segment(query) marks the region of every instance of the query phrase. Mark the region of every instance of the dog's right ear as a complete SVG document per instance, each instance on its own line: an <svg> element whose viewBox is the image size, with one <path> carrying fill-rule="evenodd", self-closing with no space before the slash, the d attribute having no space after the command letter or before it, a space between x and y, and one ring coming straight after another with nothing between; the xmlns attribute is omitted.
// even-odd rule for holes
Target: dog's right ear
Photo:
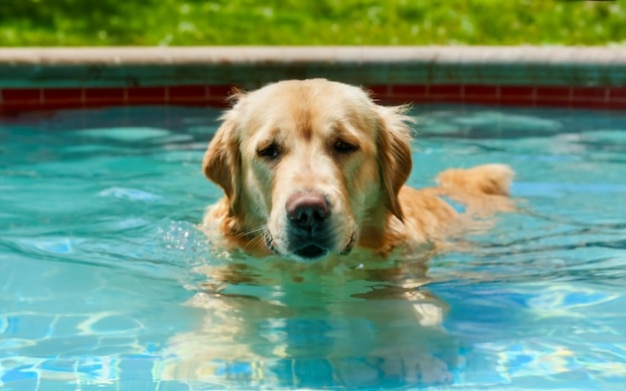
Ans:
<svg viewBox="0 0 626 391"><path fill-rule="evenodd" d="M241 158L239 150L239 143L237 135L237 122L231 110L223 117L224 121L209 144L208 148L204 156L202 164L205 176L222 188L229 201L230 209L230 214L236 214L240 200L240 185L237 180L240 176Z"/></svg>

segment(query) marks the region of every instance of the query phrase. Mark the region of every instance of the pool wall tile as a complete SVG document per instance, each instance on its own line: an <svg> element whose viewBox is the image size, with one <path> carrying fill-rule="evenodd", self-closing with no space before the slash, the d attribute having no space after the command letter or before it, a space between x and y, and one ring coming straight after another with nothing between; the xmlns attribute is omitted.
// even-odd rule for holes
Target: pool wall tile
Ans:
<svg viewBox="0 0 626 391"><path fill-rule="evenodd" d="M42 99L42 90L38 88L31 88L27 89L23 88L7 88L2 90L2 103L10 102L39 103Z"/></svg>
<svg viewBox="0 0 626 391"><path fill-rule="evenodd" d="M492 85L480 85L466 84L464 87L464 96L467 97L477 96L480 97L488 97L497 98L499 94L499 90L498 86Z"/></svg>
<svg viewBox="0 0 626 391"><path fill-rule="evenodd" d="M175 104L179 104L192 103L205 100L209 95L208 89L209 87L201 85L181 85L179 86L169 86L167 91L168 99L169 103Z"/></svg>
<svg viewBox="0 0 626 391"><path fill-rule="evenodd" d="M622 110L626 95L626 49L593 47L584 48L516 47L262 47L213 47L209 48L111 48L89 49L0 49L0 114L13 114L25 111L105 106L158 105L178 105L227 107L234 87L250 90L281 79L323 77L362 86L372 91L374 96L384 103L473 103L499 105L600 108Z"/></svg>
<svg viewBox="0 0 626 391"><path fill-rule="evenodd" d="M504 85L499 87L499 91L501 99L510 98L515 98L522 99L533 100L536 93L536 86L512 85Z"/></svg>
<svg viewBox="0 0 626 391"><path fill-rule="evenodd" d="M575 100L586 100L603 101L607 101L609 97L609 93L610 89L606 87L594 87L579 86L575 87L572 87L572 98Z"/></svg>
<svg viewBox="0 0 626 391"><path fill-rule="evenodd" d="M609 100L625 100L626 102L626 87L615 87L609 89Z"/></svg>
<svg viewBox="0 0 626 391"><path fill-rule="evenodd" d="M82 102L84 98L83 96L84 90L76 88L46 88L42 90L44 102Z"/></svg>
<svg viewBox="0 0 626 391"><path fill-rule="evenodd" d="M8 88L0 91L0 114L5 111L23 111L40 110L42 107L42 90L38 88L26 89L20 89Z"/></svg>
<svg viewBox="0 0 626 391"><path fill-rule="evenodd" d="M43 104L43 90L38 88L26 89L7 88L0 91L0 111L3 109L9 109L22 111L37 110L41 109Z"/></svg>
<svg viewBox="0 0 626 391"><path fill-rule="evenodd" d="M572 97L572 88L568 86L537 86L535 91L538 100L562 100L569 101Z"/></svg>
<svg viewBox="0 0 626 391"><path fill-rule="evenodd" d="M378 86L378 90L385 92L386 95L396 96L426 96L429 94L429 90L428 85L394 85L390 86ZM384 90L382 87L386 87ZM375 92L377 90L372 90Z"/></svg>
<svg viewBox="0 0 626 391"><path fill-rule="evenodd" d="M84 99L83 103L88 104L117 105L123 105L126 101L126 90L122 88L100 87L96 87L94 88L85 88L81 90L84 91Z"/></svg>
<svg viewBox="0 0 626 391"><path fill-rule="evenodd" d="M136 104L168 104L167 91L167 87L127 87L126 92L127 98L129 103Z"/></svg>
<svg viewBox="0 0 626 391"><path fill-rule="evenodd" d="M237 86L233 85L212 85L208 87L208 96L212 98L224 99L232 95L237 90Z"/></svg>

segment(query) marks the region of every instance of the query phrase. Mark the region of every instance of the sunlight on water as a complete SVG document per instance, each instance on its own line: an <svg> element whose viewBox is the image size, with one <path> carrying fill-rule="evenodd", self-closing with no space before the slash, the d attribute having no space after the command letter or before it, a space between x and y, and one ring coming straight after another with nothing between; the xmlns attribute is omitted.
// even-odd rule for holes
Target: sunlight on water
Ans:
<svg viewBox="0 0 626 391"><path fill-rule="evenodd" d="M461 389L618 389L626 383L626 234L626 115L599 112L419 106L413 111L419 121L411 186L428 186L439 170L491 162L509 163L518 173L513 191L521 206L521 213L500 216L496 227L486 235L468 238L472 250L447 253L431 260L427 280L409 275L392 280L381 271L318 273L304 271L297 280L277 266L243 258L233 262L214 251L196 226L206 206L220 197L220 191L201 176L200 163L205 147L216 128L217 111L177 108L125 108L57 113L46 117L28 116L0 119L0 388L11 390L148 389L171 390L242 388L401 388L444 386Z"/></svg>

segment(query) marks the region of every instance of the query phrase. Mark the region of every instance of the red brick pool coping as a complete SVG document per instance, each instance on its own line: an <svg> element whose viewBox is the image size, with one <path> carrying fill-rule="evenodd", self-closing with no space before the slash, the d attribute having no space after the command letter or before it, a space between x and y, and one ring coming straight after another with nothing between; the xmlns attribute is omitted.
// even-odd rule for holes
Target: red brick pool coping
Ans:
<svg viewBox="0 0 626 391"><path fill-rule="evenodd" d="M7 115L30 111L46 111L59 109L130 105L187 105L222 107L233 88L252 89L276 80L295 78L323 77L366 87L383 103L453 103L626 110L626 49L610 47L575 48L571 47L193 47L189 48L110 48L0 49L0 113Z"/></svg>

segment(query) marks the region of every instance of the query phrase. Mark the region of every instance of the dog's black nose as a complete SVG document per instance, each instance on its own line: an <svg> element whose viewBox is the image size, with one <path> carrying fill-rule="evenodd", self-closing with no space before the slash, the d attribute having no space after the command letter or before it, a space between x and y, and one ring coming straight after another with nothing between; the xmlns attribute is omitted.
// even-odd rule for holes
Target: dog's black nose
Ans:
<svg viewBox="0 0 626 391"><path fill-rule="evenodd" d="M329 206L324 196L317 192L301 192L291 195L288 199L286 205L287 216L292 223L300 228L310 230L319 225L324 221L329 214Z"/></svg>

